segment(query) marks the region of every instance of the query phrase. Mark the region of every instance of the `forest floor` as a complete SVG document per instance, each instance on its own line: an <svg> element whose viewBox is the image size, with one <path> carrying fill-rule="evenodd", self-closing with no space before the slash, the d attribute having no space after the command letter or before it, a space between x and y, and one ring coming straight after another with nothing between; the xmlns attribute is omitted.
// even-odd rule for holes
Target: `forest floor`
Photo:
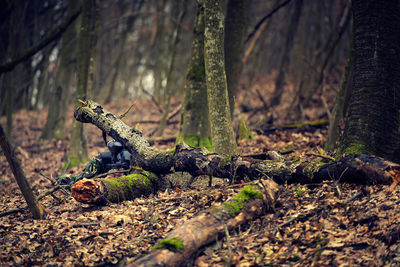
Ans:
<svg viewBox="0 0 400 267"><path fill-rule="evenodd" d="M194 266L400 266L400 212L399 185L390 193L387 186L345 184L333 181L328 181L321 184L302 185L298 184L283 185L275 210L229 233L229 239L225 236L219 237L214 244L206 247L194 257ZM0 217L0 266L19 265L28 266L37 265L56 266L87 265L106 266L132 262L150 251L153 246L171 230L188 220L207 207L224 201L240 189L240 185L230 185L222 179L214 178L212 188L200 178L188 187L178 187L147 197L101 207L85 205L60 192L54 193L58 199L49 196L41 200L48 213L46 220L34 220L27 210ZM69 142L69 135L62 140L38 141L45 122L46 109L39 111L21 110L15 114L12 141L27 177L37 195L55 186L52 182L61 172ZM258 130L253 132L254 139L240 143L240 154L260 153L271 150L292 152L284 156L289 158L310 157L309 152L318 153L326 138L327 126L317 128ZM24 207L25 203L2 152L0 156L0 212ZM128 125L137 126L147 135L156 129L157 123L139 123L146 120L158 120L161 116L150 100L136 101L133 109L124 120ZM90 159L106 149L99 130L91 125L87 125ZM105 105L109 110L121 115L129 106L129 102ZM178 129L177 118L168 127L164 136L176 135ZM173 142L156 141L154 146L161 149L173 147ZM311 120L321 119L324 110L309 111ZM83 164L68 171L77 174L84 168ZM253 121L267 116L262 113L254 116ZM261 129L261 119L255 128ZM175 102L171 111L179 105ZM71 106L68 114L73 114ZM0 122L4 125L4 117Z"/></svg>

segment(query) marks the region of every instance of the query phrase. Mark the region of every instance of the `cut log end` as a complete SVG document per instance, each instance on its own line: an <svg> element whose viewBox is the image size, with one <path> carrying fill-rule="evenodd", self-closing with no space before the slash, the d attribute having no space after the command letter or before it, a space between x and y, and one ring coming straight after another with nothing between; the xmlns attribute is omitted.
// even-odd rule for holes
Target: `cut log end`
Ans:
<svg viewBox="0 0 400 267"><path fill-rule="evenodd" d="M107 191L102 181L93 180L87 179L83 179L83 180L76 182L71 189L72 193L72 196L78 201L82 203L89 204L103 204L107 201L106 200Z"/></svg>

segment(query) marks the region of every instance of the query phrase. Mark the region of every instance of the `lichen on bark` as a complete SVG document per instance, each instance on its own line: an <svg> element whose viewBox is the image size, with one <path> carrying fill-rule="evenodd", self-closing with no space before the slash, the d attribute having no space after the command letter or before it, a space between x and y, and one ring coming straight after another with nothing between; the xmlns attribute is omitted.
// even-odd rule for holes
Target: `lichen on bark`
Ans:
<svg viewBox="0 0 400 267"><path fill-rule="evenodd" d="M176 143L182 142L182 141L193 147L206 147L209 151L213 150L211 139L210 124L208 110L207 90L205 77L204 52L204 9L200 0L197 5L196 15L194 25L193 38L192 45L191 56L185 83L185 93L182 112L180 133Z"/></svg>
<svg viewBox="0 0 400 267"><path fill-rule="evenodd" d="M231 119L228 95L226 75L225 71L224 48L224 12L225 8L224 1L220 1L204 0L205 16L205 64L208 102L212 141L215 152L227 155L233 155L237 153L237 147Z"/></svg>

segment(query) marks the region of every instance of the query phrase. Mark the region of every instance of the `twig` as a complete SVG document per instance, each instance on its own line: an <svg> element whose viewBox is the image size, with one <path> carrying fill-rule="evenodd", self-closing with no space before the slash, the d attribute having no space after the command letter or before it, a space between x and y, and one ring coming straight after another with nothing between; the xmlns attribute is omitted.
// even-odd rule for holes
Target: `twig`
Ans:
<svg viewBox="0 0 400 267"><path fill-rule="evenodd" d="M40 175L45 178L49 180L53 185L58 186L57 182L53 179L51 178L53 177L48 177L41 172L39 172ZM60 188L56 190L59 190L65 194L66 195L70 195L69 192L68 192L64 189L69 187L67 186L63 186ZM51 193L51 194L55 199L59 199L58 198Z"/></svg>
<svg viewBox="0 0 400 267"><path fill-rule="evenodd" d="M1 212L0 213L0 217L2 217L16 213L25 211L27 209L27 205L26 207L14 209L9 210Z"/></svg>
<svg viewBox="0 0 400 267"><path fill-rule="evenodd" d="M52 195L52 194L57 191L65 188L69 188L69 185L58 185L46 191L41 194L36 198L37 200L38 201L49 195L51 195L56 198L58 198Z"/></svg>
<svg viewBox="0 0 400 267"><path fill-rule="evenodd" d="M226 259L225 266L231 266L232 260L232 246L231 244L229 232L226 223L224 226L226 236L226 240L228 252L228 258Z"/></svg>
<svg viewBox="0 0 400 267"><path fill-rule="evenodd" d="M268 110L268 105L263 97L261 93L258 89L257 87L256 92L259 98L263 104L264 110Z"/></svg>
<svg viewBox="0 0 400 267"><path fill-rule="evenodd" d="M142 89L141 87L142 90L146 95L150 96L151 99L156 106L159 112L159 113L163 114L163 109L162 109L157 101L152 94L150 94L147 90L142 87Z"/></svg>
<svg viewBox="0 0 400 267"><path fill-rule="evenodd" d="M336 161L336 159L330 156L316 153L310 152L311 153L306 153L307 156L315 156L327 159L334 161Z"/></svg>
<svg viewBox="0 0 400 267"><path fill-rule="evenodd" d="M144 120L140 121L136 121L132 123L134 124L138 124L136 123L143 124L158 124L161 122L158 120ZM173 124L177 124L180 122L178 121L167 121L166 124L168 125Z"/></svg>
<svg viewBox="0 0 400 267"><path fill-rule="evenodd" d="M167 119L167 122L176 116L180 112L182 108L182 104L181 104L172 112L171 112Z"/></svg>
<svg viewBox="0 0 400 267"><path fill-rule="evenodd" d="M288 0L282 3L277 6L265 16L258 22L252 31L247 37L245 41L245 43L249 41L254 35L264 22L265 21L270 18L274 14L278 11L283 7L290 3L291 1L292 0Z"/></svg>
<svg viewBox="0 0 400 267"><path fill-rule="evenodd" d="M87 106L87 101L79 99L77 101L83 105L83 106Z"/></svg>
<svg viewBox="0 0 400 267"><path fill-rule="evenodd" d="M172 206L163 210L157 213L160 213L158 214L166 213L175 209L179 206L177 204L176 206Z"/></svg>
<svg viewBox="0 0 400 267"><path fill-rule="evenodd" d="M89 222L87 223L82 223L73 225L72 227L75 228L90 226L96 226L100 224L96 222Z"/></svg>
<svg viewBox="0 0 400 267"><path fill-rule="evenodd" d="M119 118L120 119L124 118L129 112L131 109L135 104L136 103L133 104L129 107L127 111L120 115Z"/></svg>

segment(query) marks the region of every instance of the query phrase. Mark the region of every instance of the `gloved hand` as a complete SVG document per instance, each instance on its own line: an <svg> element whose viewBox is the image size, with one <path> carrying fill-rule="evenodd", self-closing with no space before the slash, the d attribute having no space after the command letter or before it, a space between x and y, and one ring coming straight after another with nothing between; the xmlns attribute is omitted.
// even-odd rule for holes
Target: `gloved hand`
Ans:
<svg viewBox="0 0 400 267"><path fill-rule="evenodd" d="M75 183L75 179L76 177L74 175L70 174L66 174L59 176L56 180L57 183L61 185L67 185L71 186Z"/></svg>

